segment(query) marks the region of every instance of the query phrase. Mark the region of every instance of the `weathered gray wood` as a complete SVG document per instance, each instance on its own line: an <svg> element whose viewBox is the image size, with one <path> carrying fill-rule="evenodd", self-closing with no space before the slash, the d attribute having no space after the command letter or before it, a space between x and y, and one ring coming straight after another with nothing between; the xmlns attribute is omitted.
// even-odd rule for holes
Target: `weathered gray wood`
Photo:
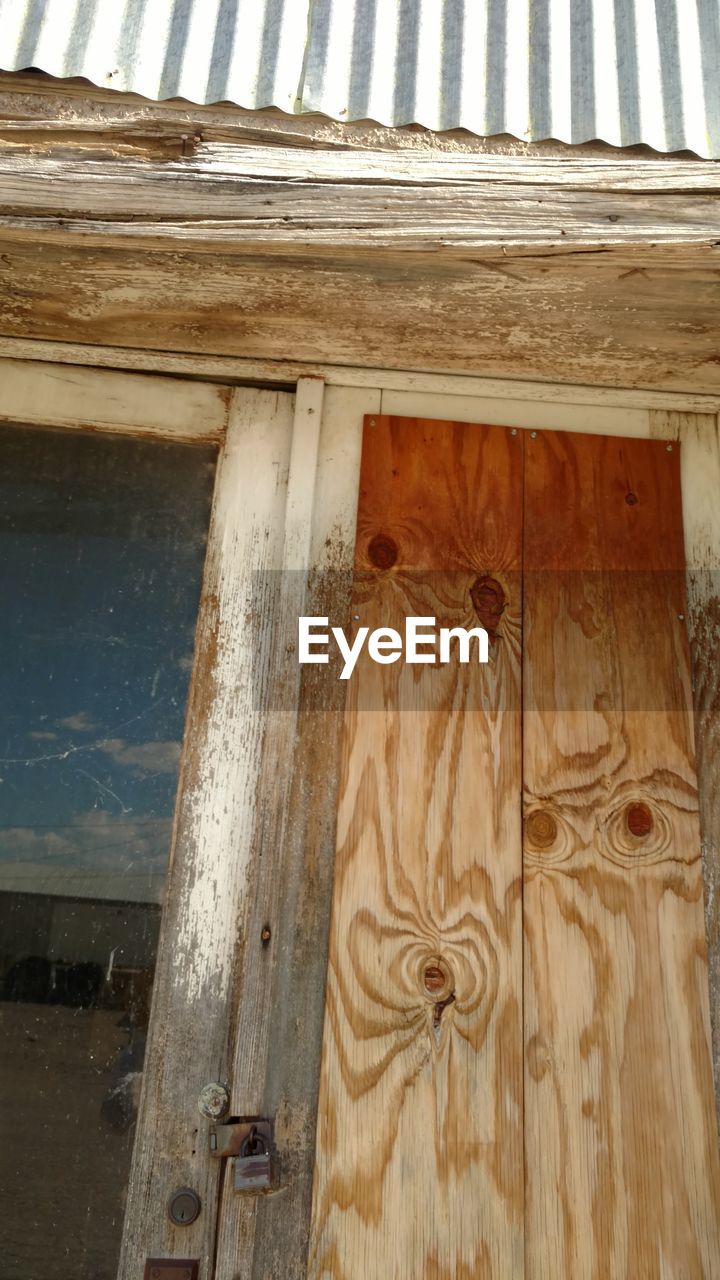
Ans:
<svg viewBox="0 0 720 1280"><path fill-rule="evenodd" d="M38 234L65 244L82 235L94 243L149 242L161 249L197 243L218 251L256 244L287 253L312 247L344 247L350 235L354 249L441 250L446 257L474 250L511 252L516 246L577 246L614 248L629 244L713 244L720 236L720 172L710 164L670 168L658 161L639 162L632 174L625 165L616 176L612 163L475 159L394 154L327 151L300 152L289 148L201 143L187 159L150 161L116 156L102 160L64 146L64 154L50 157L16 146L0 150L0 232L22 240Z"/></svg>
<svg viewBox="0 0 720 1280"><path fill-rule="evenodd" d="M653 411L650 418L651 435L680 443L683 505L687 575L688 626L691 646L696 749L703 865L715 1090L720 1121L720 661L720 438L717 414Z"/></svg>
<svg viewBox="0 0 720 1280"><path fill-rule="evenodd" d="M0 336L258 359L431 370L701 392L720 389L716 334L719 304L720 207L717 165L699 161L655 158L608 149L489 144L487 140L284 117L279 113L152 103L53 81L0 78Z"/></svg>
<svg viewBox="0 0 720 1280"><path fill-rule="evenodd" d="M236 980L238 996L231 1105L236 1113L268 1115L274 1119L277 1162L276 1191L266 1197L244 1197L233 1194L231 1169L226 1169L219 1226L215 1280L301 1280L305 1275L313 1175L317 1100L335 835L340 735L345 688L326 668L298 668L295 646L298 613L303 610L346 623L351 583L362 414L379 408L379 391L328 389L320 436L296 414L297 443L290 472L284 562L288 566L277 585L278 621L271 671L272 704L268 714L253 847L253 893L246 945ZM315 471L315 501L293 515L293 493L312 492L307 471ZM313 567L305 595L307 565ZM271 931L263 946L262 929Z"/></svg>
<svg viewBox="0 0 720 1280"><path fill-rule="evenodd" d="M343 365L283 358L274 359L177 352L0 336L0 357L16 360L31 372L36 362L52 360L58 365L83 366L179 375L186 379L207 378L252 384L274 384L280 389L294 386L298 379L319 378L328 386L348 388L383 387L383 412L394 412L395 396L427 397L422 404L403 405L411 416L420 416L420 409L429 403L435 416L447 416L450 410L460 413L459 420L478 421L488 412L487 402L512 402L548 406L597 407L612 415L592 429L602 434L648 434L633 428L634 415L656 409L703 413L720 411L720 396L716 393L643 390L621 387L478 376L462 373L425 372ZM626 411L625 431L612 430L618 409ZM474 407L471 419L464 416L466 407L472 401L485 402L481 411ZM550 425L531 421L516 425ZM445 402L439 410L437 405L444 397Z"/></svg>
<svg viewBox="0 0 720 1280"><path fill-rule="evenodd" d="M207 1082L228 1079L232 1052L228 1029L237 994L234 982L238 951L248 944L245 922L250 903L252 837L264 722L263 698L267 692L266 667L273 627L272 596L258 591L258 573L278 567L282 538L294 399L290 394L242 389L234 394L225 444L218 468L176 814L174 843L162 929L142 1095L128 1199L119 1280L139 1280L147 1257L198 1257L204 1279L212 1275L220 1169L208 1154L208 1124L197 1111L198 1093ZM168 1197L182 1185L196 1189L203 1206L196 1224L173 1228L167 1215Z"/></svg>
<svg viewBox="0 0 720 1280"><path fill-rule="evenodd" d="M202 442L220 442L226 429L231 388L227 386L118 372L114 369L77 369L47 362L35 362L31 368L24 361L0 358L0 420L113 433L129 433L155 438Z"/></svg>
<svg viewBox="0 0 720 1280"><path fill-rule="evenodd" d="M0 72L0 88L6 105L7 127L42 146L48 135L63 129L84 132L89 147L112 146L150 155L188 154L199 139L272 141L292 146L329 146L343 149L350 145L364 149L408 150L472 156L517 156L523 158L647 159L650 154L663 163L675 164L677 158L652 152L645 145L619 149L599 140L583 144L569 144L553 139L529 143L507 134L481 138L461 128L437 134L421 126L390 127L371 121L342 122L317 114L290 115L274 108L260 111L241 108L233 104L200 104L176 100L157 102L127 93L105 89L81 80L62 80L37 72L29 74Z"/></svg>
<svg viewBox="0 0 720 1280"><path fill-rule="evenodd" d="M260 254L161 253L49 245L12 245L0 239L1 335L133 348L308 361L382 368L436 370L604 385L717 392L720 386L717 340L720 292L716 250L694 248L671 265L653 250L627 251L617 262L612 255L579 252L500 263L469 253L463 261L444 263L438 254L399 256L378 252L357 259L351 247L323 256L311 254L291 259Z"/></svg>

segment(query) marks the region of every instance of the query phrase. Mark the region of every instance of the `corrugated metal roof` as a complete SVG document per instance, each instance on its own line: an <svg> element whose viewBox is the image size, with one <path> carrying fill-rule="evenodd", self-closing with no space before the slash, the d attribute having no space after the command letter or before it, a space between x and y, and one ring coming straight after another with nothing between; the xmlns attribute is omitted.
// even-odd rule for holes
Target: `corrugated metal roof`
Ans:
<svg viewBox="0 0 720 1280"><path fill-rule="evenodd" d="M58 77L83 76L98 84L160 100L178 96L199 103L228 101L250 109L275 106L289 112L320 112L340 120L371 119L387 125L418 123L436 131L460 127L484 136L508 133L525 140L558 139L575 144L599 138L622 147L644 142L662 152L689 149L707 157L720 157L720 0L0 0L0 66L8 71L36 67Z"/></svg>

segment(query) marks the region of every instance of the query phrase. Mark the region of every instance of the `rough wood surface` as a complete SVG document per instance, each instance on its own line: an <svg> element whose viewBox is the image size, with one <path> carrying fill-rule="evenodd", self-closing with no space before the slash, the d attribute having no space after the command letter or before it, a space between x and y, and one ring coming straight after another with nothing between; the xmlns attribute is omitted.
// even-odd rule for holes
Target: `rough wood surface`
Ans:
<svg viewBox="0 0 720 1280"><path fill-rule="evenodd" d="M70 150L65 137L58 157L0 140L0 231L4 239L30 240L41 233L46 241L143 245L173 250L194 244L228 252L256 244L267 252L304 253L311 249L344 247L350 238L355 249L387 247L397 251L440 250L446 260L475 251L505 251L531 246L615 248L635 244L715 244L720 236L719 176L715 165L692 166L646 161L616 169L612 162L577 163L420 156L416 154L325 151L237 144L198 143L188 157L154 162L115 154L105 159Z"/></svg>
<svg viewBox="0 0 720 1280"><path fill-rule="evenodd" d="M462 157L515 156L529 160L601 160L628 167L651 160L675 168L709 168L708 164L688 155L668 156L641 145L620 149L599 140L583 144L568 144L552 139L529 143L507 135L480 137L461 129L436 133L421 126L389 127L370 121L340 122L315 113L289 114L275 108L251 111L232 104L198 104L180 100L152 101L133 94L98 87L82 79L58 79L36 71L25 73L0 72L0 115L8 136L30 141L41 148L54 138L61 144L63 137L82 138L89 149L142 154L148 156L188 154L199 140L268 142L289 147L377 150Z"/></svg>
<svg viewBox="0 0 720 1280"><path fill-rule="evenodd" d="M198 1257L203 1277L212 1275L218 1203L219 1164L208 1157L208 1122L198 1114L197 1097L206 1082L228 1080L232 1054L230 1026L237 993L234 983L239 950L257 941L245 931L250 895L252 838L264 723L257 691L268 686L262 678L275 622L271 597L257 592L258 575L280 567L294 400L289 394L243 389L234 394L226 440L218 468L176 814L174 843L161 936L148 1049L130 1185L119 1280L138 1280L147 1257ZM166 1213L169 1195L181 1186L192 1186L202 1199L202 1213L191 1227L173 1228Z"/></svg>
<svg viewBox="0 0 720 1280"><path fill-rule="evenodd" d="M32 364L12 359L0 359L0 420L34 425L51 424L57 427L126 433L150 437L200 442L220 442L226 429L231 388L211 384L93 369L80 369L39 361Z"/></svg>
<svg viewBox="0 0 720 1280"><path fill-rule="evenodd" d="M705 261L658 262L654 249L629 253L622 262L600 252L531 257L509 263L485 260L470 252L463 262L444 262L440 254L354 258L351 247L332 256L286 259L276 256L135 252L74 246L12 244L0 242L1 333L7 336L223 355L329 363L484 374L532 379L716 393L720 390L720 365L717 360L718 270L707 249Z"/></svg>
<svg viewBox="0 0 720 1280"><path fill-rule="evenodd" d="M717 658L720 653L720 442L717 414L653 411L650 416L651 435L681 442L681 470L687 582L688 623L692 660L694 716L705 893L705 906L716 1105L720 1116L720 785L720 665Z"/></svg>
<svg viewBox="0 0 720 1280"><path fill-rule="evenodd" d="M236 1006L233 1020L232 1113L268 1115L275 1123L274 1193L259 1197L234 1195L231 1168L225 1169L217 1245L215 1280L301 1280L305 1276L314 1160L317 1095L335 835L339 747L345 685L317 677L317 669L299 667L296 654L297 616L303 612L332 614L336 625L347 624L356 510L358 444L363 413L379 405L379 391L329 392L323 405L322 383L298 388L289 477L282 574L273 575L276 625L269 674L270 702L267 714L253 836L252 899L247 925L248 939L235 980ZM262 929L271 935L263 944Z"/></svg>
<svg viewBox="0 0 720 1280"><path fill-rule="evenodd" d="M302 362L284 358L270 359L176 353L148 348L136 349L0 336L0 356L30 362L50 360L64 364L175 374L187 377L270 384L286 389L305 377L315 377L336 388L382 388L384 398L399 394L427 395L431 404L442 404L441 418L454 417L453 404L473 400L523 402L527 415L538 411L538 405L548 412L554 404L565 415L568 406L599 408L608 414L597 430L611 434L648 434L639 430L637 415L652 409L715 414L720 408L718 393L673 392L555 382L534 382L528 379L478 377L465 373L455 374L330 364L317 361ZM627 431L619 431L615 424L623 418L616 410L627 410ZM417 403L413 409L391 409L393 413L417 416ZM528 422L521 425L548 427L548 422ZM568 417L562 424L563 429L570 429ZM34 365L25 363L29 376ZM573 430L579 425L575 414ZM475 413L474 422L483 417Z"/></svg>
<svg viewBox="0 0 720 1280"><path fill-rule="evenodd" d="M361 626L404 626L405 614L436 615L441 625L479 625L471 594L480 577L492 574L508 599L490 665L382 666L362 658L350 684L346 709L319 1108L310 1275L340 1280L432 1277L521 1276L523 1263L520 867L519 566L521 532L521 444L508 429L376 417L365 423L353 612Z"/></svg>
<svg viewBox="0 0 720 1280"><path fill-rule="evenodd" d="M685 628L685 570L677 447L658 441L624 441L547 432L526 440L523 702L525 837L524 907L525 959L526 1274L529 1280L572 1280L715 1276L720 1256L720 1176L714 1120L689 653Z"/></svg>
<svg viewBox="0 0 720 1280"><path fill-rule="evenodd" d="M152 104L35 80L0 92L0 285L4 298L0 336L188 353L306 362L449 371L700 392L720 389L717 353L719 206L716 164L600 151L511 147L509 154L482 154L481 141L304 120L215 108L196 112L183 104Z"/></svg>

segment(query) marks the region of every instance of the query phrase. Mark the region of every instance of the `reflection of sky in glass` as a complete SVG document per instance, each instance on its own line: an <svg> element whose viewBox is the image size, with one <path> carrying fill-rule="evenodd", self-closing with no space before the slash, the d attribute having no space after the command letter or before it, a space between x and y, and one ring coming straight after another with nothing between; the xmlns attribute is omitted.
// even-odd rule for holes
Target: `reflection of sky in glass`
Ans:
<svg viewBox="0 0 720 1280"><path fill-rule="evenodd" d="M124 900L159 900L166 866L214 467L214 450L114 437L3 427L0 431L0 707L0 889Z"/></svg>

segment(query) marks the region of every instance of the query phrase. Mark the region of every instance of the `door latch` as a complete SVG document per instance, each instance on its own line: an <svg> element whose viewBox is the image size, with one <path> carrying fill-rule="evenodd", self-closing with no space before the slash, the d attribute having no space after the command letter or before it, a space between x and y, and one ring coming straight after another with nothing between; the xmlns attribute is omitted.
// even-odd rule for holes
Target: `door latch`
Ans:
<svg viewBox="0 0 720 1280"><path fill-rule="evenodd" d="M272 1163L273 1129L271 1120L262 1118L246 1117L213 1126L210 1131L210 1154L217 1158L230 1158L233 1162L233 1186L237 1192L259 1192L270 1189L272 1185Z"/></svg>

